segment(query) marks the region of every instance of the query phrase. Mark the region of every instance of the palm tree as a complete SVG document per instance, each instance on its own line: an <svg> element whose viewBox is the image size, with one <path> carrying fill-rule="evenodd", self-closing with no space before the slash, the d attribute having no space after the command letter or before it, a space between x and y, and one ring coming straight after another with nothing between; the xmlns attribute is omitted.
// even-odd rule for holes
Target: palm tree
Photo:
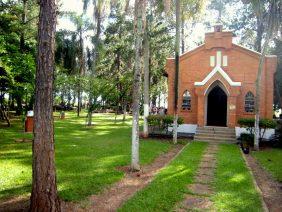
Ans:
<svg viewBox="0 0 282 212"><path fill-rule="evenodd" d="M83 14L79 15L75 14L77 13L70 13L65 13L65 14L75 26L76 28L75 37L78 37L78 74L79 76L77 88L77 97L78 101L77 116L79 117L81 109L81 105L82 97L81 99L82 89L82 84L79 79L85 75L85 62L84 43L84 35L86 31L91 30L92 26L88 19L85 18Z"/></svg>
<svg viewBox="0 0 282 212"><path fill-rule="evenodd" d="M35 107L34 110L34 139L32 147L32 153L33 151L32 160L33 163L32 168L32 190L30 206L30 211L61 211L60 202L57 193L56 179L54 141L53 109L53 97L54 65L55 38L56 24L56 5L55 0L45 0L40 2L40 9L38 29L38 43L37 56L36 79Z"/></svg>

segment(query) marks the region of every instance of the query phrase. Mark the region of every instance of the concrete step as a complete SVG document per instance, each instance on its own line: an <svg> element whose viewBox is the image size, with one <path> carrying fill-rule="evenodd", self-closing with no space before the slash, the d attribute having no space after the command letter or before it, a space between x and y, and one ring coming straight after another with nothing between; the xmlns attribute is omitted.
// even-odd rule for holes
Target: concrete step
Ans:
<svg viewBox="0 0 282 212"><path fill-rule="evenodd" d="M235 134L212 134L204 133L206 134L200 133L199 133L194 136L200 137L204 137L202 138L207 137L221 138L230 139L236 139L236 138Z"/></svg>
<svg viewBox="0 0 282 212"><path fill-rule="evenodd" d="M234 141L237 139L231 138L227 138L213 137L204 137L196 136L195 135L194 140L203 141L209 140L218 141Z"/></svg>
<svg viewBox="0 0 282 212"><path fill-rule="evenodd" d="M218 127L209 126L205 127L198 127L194 136L194 140L201 141L205 141L213 143L231 143L236 142L236 137L235 130L234 128L222 127Z"/></svg>
<svg viewBox="0 0 282 212"><path fill-rule="evenodd" d="M217 144L218 143L235 143L238 141L236 140L219 140L207 139L203 140L202 138L202 140L196 139L193 140L195 141L208 142Z"/></svg>
<svg viewBox="0 0 282 212"><path fill-rule="evenodd" d="M214 132L200 131L196 131L196 134L203 135L208 135L206 134L211 135L219 135L226 136L224 135L228 136L231 135L235 135L235 132Z"/></svg>
<svg viewBox="0 0 282 212"><path fill-rule="evenodd" d="M221 128L217 129L209 128L197 128L197 131L202 132L233 132L231 133L235 132L235 129L226 128L226 129Z"/></svg>

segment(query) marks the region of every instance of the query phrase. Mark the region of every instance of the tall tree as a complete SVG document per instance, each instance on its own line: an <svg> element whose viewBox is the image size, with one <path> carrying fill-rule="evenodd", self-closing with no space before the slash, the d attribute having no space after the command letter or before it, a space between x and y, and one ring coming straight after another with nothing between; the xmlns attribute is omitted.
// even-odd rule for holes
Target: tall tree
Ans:
<svg viewBox="0 0 282 212"><path fill-rule="evenodd" d="M97 62L99 58L99 49L100 43L101 29L102 15L103 1L99 0L97 1L93 1L94 11L93 15L94 13L95 29L95 35L93 39L93 46L94 44L93 53L93 62L91 66L90 83L91 84L92 84L95 73L96 67L98 63ZM87 125L90 126L92 125L92 121L93 103L93 97L92 92L90 92L89 97L88 119Z"/></svg>
<svg viewBox="0 0 282 212"><path fill-rule="evenodd" d="M32 159L33 163L32 168L32 190L30 208L31 211L61 211L60 202L57 193L56 178L55 161L54 138L53 111L53 91L54 65L55 37L57 8L54 0L43 0L39 2L40 6L40 11L38 29L38 43L37 56L36 79L35 107L34 110L34 139L32 147Z"/></svg>
<svg viewBox="0 0 282 212"><path fill-rule="evenodd" d="M134 31L135 37L135 65L134 69L133 88L133 93L132 114L133 118L132 123L132 147L131 168L133 170L140 170L139 157L139 118L140 96L140 87L141 69L142 49L142 45L144 25L144 17L146 5L146 0L135 0L135 13L134 11L135 23Z"/></svg>
<svg viewBox="0 0 282 212"><path fill-rule="evenodd" d="M178 86L179 76L179 60L180 42L180 26L181 22L180 17L180 0L176 0L175 11L176 23L175 27L176 31L175 42L175 67L174 92L174 114L173 133L173 143L177 143L177 137L178 119L178 90L179 84Z"/></svg>
<svg viewBox="0 0 282 212"><path fill-rule="evenodd" d="M256 91L255 112L255 127L254 146L256 150L259 150L259 133L260 111L260 102L261 86L261 82L262 74L265 58L266 52L268 48L270 40L271 40L274 34L276 34L279 28L280 28L281 31L281 22L280 24L281 18L282 8L282 4L280 0L270 0L268 5L267 12L267 25L266 35L262 50L259 61L259 65L257 74L256 85ZM258 13L260 16L263 15L260 11L262 11L263 10L259 8L266 6L260 1L258 0L252 0L251 3L254 7L258 8Z"/></svg>
<svg viewBox="0 0 282 212"><path fill-rule="evenodd" d="M150 51L148 33L148 22L147 21L144 34L144 89L144 111L143 130L143 135L145 138L148 137L148 123L147 119L149 115L150 97L149 83L150 83L149 64Z"/></svg>
<svg viewBox="0 0 282 212"><path fill-rule="evenodd" d="M77 89L78 106L77 109L77 116L81 115L80 114L82 103L82 85L81 80L85 74L85 62L84 43L84 33L90 29L91 29L92 25L90 24L89 20L85 18L83 14L79 15L77 15L74 13L67 13L67 14L70 19L74 24L76 27L76 35L78 38L78 49L77 53L78 61L78 72Z"/></svg>
<svg viewBox="0 0 282 212"><path fill-rule="evenodd" d="M189 21L191 21L199 17L204 7L206 0L183 0L180 2L181 12L181 51L182 55L184 53L186 49L186 45L185 41L186 37L185 32L186 27L186 23Z"/></svg>

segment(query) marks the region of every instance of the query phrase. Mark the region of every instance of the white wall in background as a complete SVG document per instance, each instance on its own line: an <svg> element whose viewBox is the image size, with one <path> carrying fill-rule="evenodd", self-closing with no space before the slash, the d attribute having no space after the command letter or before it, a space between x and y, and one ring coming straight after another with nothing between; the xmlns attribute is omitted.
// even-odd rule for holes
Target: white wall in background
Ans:
<svg viewBox="0 0 282 212"><path fill-rule="evenodd" d="M247 132L246 128L235 127L236 133L236 137L239 137L241 133L248 133L248 130ZM274 129L267 129L265 133L264 138L267 139L272 135L276 132L275 131Z"/></svg>
<svg viewBox="0 0 282 212"><path fill-rule="evenodd" d="M183 124L178 126L178 130L176 130L180 133L196 133L197 125L195 124ZM173 129L174 128L170 127L169 126L168 131L172 131Z"/></svg>

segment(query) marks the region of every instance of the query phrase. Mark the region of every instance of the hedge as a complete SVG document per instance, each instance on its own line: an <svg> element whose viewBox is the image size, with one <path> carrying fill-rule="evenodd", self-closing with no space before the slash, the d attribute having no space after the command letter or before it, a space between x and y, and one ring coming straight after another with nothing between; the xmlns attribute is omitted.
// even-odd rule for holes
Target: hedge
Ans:
<svg viewBox="0 0 282 212"><path fill-rule="evenodd" d="M168 127L174 126L173 125L173 123L174 117L170 115L149 115L147 118L148 124L151 128L152 130L156 130L156 127L159 130L166 130L164 131L168 132ZM182 124L184 123L184 119L182 117L178 117L178 125Z"/></svg>
<svg viewBox="0 0 282 212"><path fill-rule="evenodd" d="M260 139L261 137L262 139L265 133L266 129L275 129L277 125L278 124L274 121L270 119L260 119L259 126ZM254 134L254 130L255 120L254 118L241 118L238 120L238 124L242 127L246 127L249 132L253 135Z"/></svg>

